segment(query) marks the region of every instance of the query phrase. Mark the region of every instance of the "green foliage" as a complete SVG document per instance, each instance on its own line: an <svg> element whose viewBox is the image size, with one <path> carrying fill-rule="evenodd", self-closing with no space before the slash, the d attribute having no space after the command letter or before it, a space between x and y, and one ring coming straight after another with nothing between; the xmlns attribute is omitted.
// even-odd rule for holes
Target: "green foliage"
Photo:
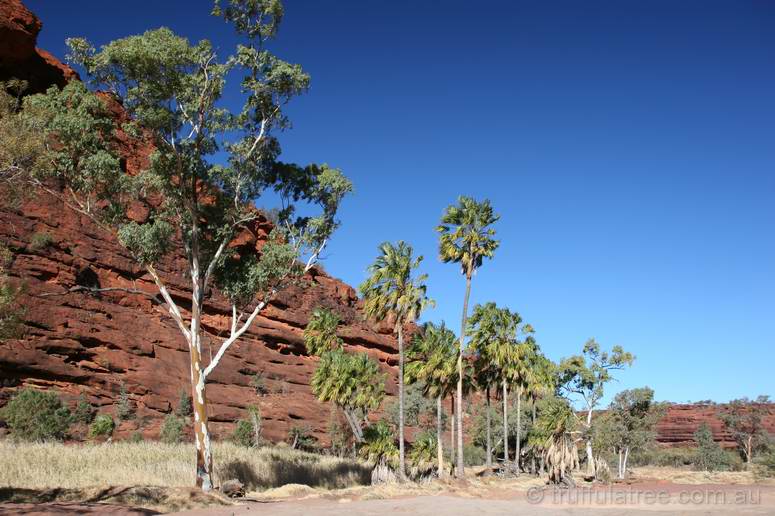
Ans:
<svg viewBox="0 0 775 516"><path fill-rule="evenodd" d="M115 411L118 418L123 421L131 419L135 416L133 403L130 398L125 384L121 381L119 391L119 395L115 405Z"/></svg>
<svg viewBox="0 0 775 516"><path fill-rule="evenodd" d="M172 444L181 442L183 440L186 423L184 419L169 413L165 418L160 433L160 440L165 443Z"/></svg>
<svg viewBox="0 0 775 516"><path fill-rule="evenodd" d="M437 437L434 431L426 430L417 434L416 435L408 455L409 461L416 466L422 466L433 463L437 460Z"/></svg>
<svg viewBox="0 0 775 516"><path fill-rule="evenodd" d="M615 370L620 370L632 364L635 358L632 354L623 350L621 346L614 346L611 352L600 351L600 346L594 339L590 339L584 346L582 355L577 355L565 359L558 365L556 385L568 395L577 395L581 397L589 409L594 408L603 396L605 384L613 379L611 372Z"/></svg>
<svg viewBox="0 0 775 516"><path fill-rule="evenodd" d="M330 451L333 456L343 457L347 452L350 447L352 439L348 438L348 433L338 417L338 411L336 406L332 406L329 420L327 428L327 432L331 445Z"/></svg>
<svg viewBox="0 0 775 516"><path fill-rule="evenodd" d="M368 270L370 275L359 288L364 299L364 311L367 317L380 322L391 314L395 319L396 331L405 324L416 320L425 308L436 304L426 296L426 273L413 278L413 271L418 268L424 258L422 256L414 257L412 247L402 240L394 244L383 242L379 247L379 254Z"/></svg>
<svg viewBox="0 0 775 516"><path fill-rule="evenodd" d="M664 413L664 407L653 402L654 391L647 387L622 391L617 394L611 404L607 413L593 424L593 447L597 452L617 451L628 449L632 452L637 449L646 448L654 444L656 435L655 425Z"/></svg>
<svg viewBox="0 0 775 516"><path fill-rule="evenodd" d="M71 413L54 392L45 392L29 388L25 388L18 392L0 411L0 417L11 429L14 439L30 441L39 441L62 440L66 435L71 422Z"/></svg>
<svg viewBox="0 0 775 516"><path fill-rule="evenodd" d="M89 403L84 394L81 394L78 399L75 409L73 412L72 417L73 422L88 425L94 420L96 413L96 409Z"/></svg>
<svg viewBox="0 0 775 516"><path fill-rule="evenodd" d="M754 462L755 464L754 472L758 477L769 478L775 477L775 450L769 449L757 457Z"/></svg>
<svg viewBox="0 0 775 516"><path fill-rule="evenodd" d="M395 439L393 429L385 420L380 421L367 427L364 431L364 441L361 445L359 452L360 456L372 464L388 464L395 469L398 456L398 448Z"/></svg>
<svg viewBox="0 0 775 516"><path fill-rule="evenodd" d="M53 238L50 233L44 232L36 232L31 236L30 240L29 249L35 252L45 249L50 246L53 242Z"/></svg>
<svg viewBox="0 0 775 516"><path fill-rule="evenodd" d="M253 437L253 431L251 423L245 419L238 420L232 435L231 440L236 444L246 447L250 447L254 446Z"/></svg>
<svg viewBox="0 0 775 516"><path fill-rule="evenodd" d="M287 441L292 449L297 449L310 452L318 450L317 438L314 437L311 432L311 428L307 425L295 425L289 429Z"/></svg>
<svg viewBox="0 0 775 516"><path fill-rule="evenodd" d="M747 463L751 463L757 453L766 449L770 443L770 437L763 424L765 417L771 413L769 396L760 396L755 400L743 398L730 401L721 411L720 417L737 444L741 454Z"/></svg>
<svg viewBox="0 0 775 516"><path fill-rule="evenodd" d="M179 395L179 399L176 407L174 413L177 417L183 418L190 417L193 413L193 407L191 395L189 393L187 389L181 389Z"/></svg>
<svg viewBox="0 0 775 516"><path fill-rule="evenodd" d="M338 314L327 308L317 308L313 312L309 322L304 331L304 339L305 345L309 354L315 356L319 356L326 352L341 348L343 343L342 339L338 337L336 333L340 320Z"/></svg>
<svg viewBox="0 0 775 516"><path fill-rule="evenodd" d="M22 288L12 285L8 276L7 271L12 260L12 253L6 246L0 243L0 340L16 338L20 337L23 331L23 318L25 311L17 301L19 296L22 292Z"/></svg>
<svg viewBox="0 0 775 516"><path fill-rule="evenodd" d="M475 444L464 444L463 454L464 458L464 464L467 466L479 466L485 464L486 460L486 449Z"/></svg>
<svg viewBox="0 0 775 516"><path fill-rule="evenodd" d="M480 268L484 258L492 258L500 242L494 239L495 231L491 226L500 219L499 215L495 214L489 200L479 202L472 198L464 196L459 196L457 205L449 205L443 214L440 225L435 229L440 233L439 256L444 263L461 263L461 272L470 278L476 269Z"/></svg>
<svg viewBox="0 0 775 516"><path fill-rule="evenodd" d="M442 323L438 326L428 321L422 328L420 332L416 333L406 352L405 381L410 384L416 383L422 386L423 393L427 398L446 397L454 390L457 380L456 362L457 358L457 336Z"/></svg>
<svg viewBox="0 0 775 516"><path fill-rule="evenodd" d="M114 421L110 415L106 414L98 414L90 426L89 431L89 437L93 438L98 437L111 436L116 426Z"/></svg>
<svg viewBox="0 0 775 516"><path fill-rule="evenodd" d="M255 391L258 396L263 396L269 393L269 389L266 383L265 377L262 371L252 375L252 376L249 382L250 385Z"/></svg>
<svg viewBox="0 0 775 516"><path fill-rule="evenodd" d="M323 402L331 402L347 410L358 410L366 413L379 407L384 395L384 375L380 373L378 364L363 353L357 354L349 354L341 350L334 350L323 354L311 381L312 392Z"/></svg>
<svg viewBox="0 0 775 516"><path fill-rule="evenodd" d="M144 438L141 432L137 431L134 431L130 436L128 440L131 443L139 443L144 441Z"/></svg>
<svg viewBox="0 0 775 516"><path fill-rule="evenodd" d="M543 457L549 472L549 478L552 483L561 482L574 468L578 467L578 452L574 437L577 425L577 419L574 411L566 399L558 397L547 397L540 400L538 404L536 421L528 433L528 445L535 454Z"/></svg>
<svg viewBox="0 0 775 516"><path fill-rule="evenodd" d="M407 386L404 393L404 416L406 425L428 429L435 428L436 424L436 402L425 397L422 393L427 389L423 383L414 383ZM398 427L399 417L399 405L397 400L394 400L385 407L385 419L395 427Z"/></svg>
<svg viewBox="0 0 775 516"><path fill-rule="evenodd" d="M490 410L491 422L491 437L493 445L493 452L495 456L503 456L503 422L502 401L492 401ZM470 433L472 443L486 450L486 405L482 403L475 408ZM509 445L511 451L515 450L517 430L517 401L515 395L509 399L508 408L508 423ZM520 420L522 445L526 445L531 425L531 412L529 407L523 403L521 409L522 413Z"/></svg>
<svg viewBox="0 0 775 516"><path fill-rule="evenodd" d="M695 433L694 438L697 444L694 460L692 462L695 468L702 471L711 471L726 470L730 469L730 461L728 456L714 439L711 429L707 423L703 423Z"/></svg>

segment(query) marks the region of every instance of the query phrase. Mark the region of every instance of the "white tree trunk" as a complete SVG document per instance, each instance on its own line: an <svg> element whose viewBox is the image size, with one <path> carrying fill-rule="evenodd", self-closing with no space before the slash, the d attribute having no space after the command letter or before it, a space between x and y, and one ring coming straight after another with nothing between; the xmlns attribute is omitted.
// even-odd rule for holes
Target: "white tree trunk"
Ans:
<svg viewBox="0 0 775 516"><path fill-rule="evenodd" d="M596 472L595 461L594 459L592 445L591 436L586 440L586 444L585 446L586 450L587 462L587 477L596 477ZM591 431L592 407L588 405L588 409L586 421L586 427L589 434Z"/></svg>
<svg viewBox="0 0 775 516"><path fill-rule="evenodd" d="M442 411L442 398L440 394L437 398L437 451L438 473L439 478L444 477L444 469L443 446L442 442L443 438Z"/></svg>
<svg viewBox="0 0 775 516"><path fill-rule="evenodd" d="M398 380L399 408L399 477L402 481L406 478L405 457L404 426L404 360L403 337L403 329L399 323L397 330L398 336L399 358L399 376Z"/></svg>
<svg viewBox="0 0 775 516"><path fill-rule="evenodd" d="M503 433L504 455L504 467L508 466L509 458L508 431L508 410L507 406L508 400L508 395L507 384L505 380L502 381L503 415Z"/></svg>
<svg viewBox="0 0 775 516"><path fill-rule="evenodd" d="M628 445L625 449L622 467L622 472L621 477L622 479L626 478L627 470L627 465L629 453L629 447Z"/></svg>

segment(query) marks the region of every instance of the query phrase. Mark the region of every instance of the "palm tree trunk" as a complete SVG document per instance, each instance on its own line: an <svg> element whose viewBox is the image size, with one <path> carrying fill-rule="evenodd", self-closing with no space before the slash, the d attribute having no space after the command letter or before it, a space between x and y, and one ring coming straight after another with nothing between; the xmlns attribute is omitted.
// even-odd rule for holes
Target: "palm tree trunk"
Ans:
<svg viewBox="0 0 775 516"><path fill-rule="evenodd" d="M443 437L442 418L442 397L440 394L437 398L437 449L438 475L440 479L444 474L443 451L443 446L442 441Z"/></svg>
<svg viewBox="0 0 775 516"><path fill-rule="evenodd" d="M519 475L520 469L520 465L521 457L520 459L521 449L521 402L522 386L520 386L517 391L518 398L517 399L517 425L515 461L516 463L516 474Z"/></svg>
<svg viewBox="0 0 775 516"><path fill-rule="evenodd" d="M491 412L490 389L488 384L485 389L486 397L486 466L490 469L492 466L492 448L491 425Z"/></svg>
<svg viewBox="0 0 775 516"><path fill-rule="evenodd" d="M450 436L450 446L451 464L454 466L456 463L456 445L455 432L456 422L455 399L453 393L450 398L451 415Z"/></svg>
<svg viewBox="0 0 775 516"><path fill-rule="evenodd" d="M466 287L461 324L461 330L459 340L459 345L457 367L458 374L457 391L457 427L458 432L457 439L457 458L456 477L460 478L464 478L464 457L463 452L464 448L463 429L463 423L462 419L463 413L463 367L462 363L466 329L468 308L471 286L471 274L469 271L466 276Z"/></svg>
<svg viewBox="0 0 775 516"><path fill-rule="evenodd" d="M531 429L535 428L536 416L536 404L537 400L534 396L532 399L532 404L531 411L532 409L531 425ZM537 474L536 457L534 452L530 454L532 455L531 463L532 461L531 469L533 474Z"/></svg>
<svg viewBox="0 0 775 516"><path fill-rule="evenodd" d="M503 416L503 432L504 454L504 468L508 465L509 458L508 447L508 408L507 410L508 397L507 384L505 378L502 382Z"/></svg>
<svg viewBox="0 0 775 516"><path fill-rule="evenodd" d="M403 337L403 329L399 322L397 331L398 335L399 359L399 379L398 383L399 397L399 478L404 480L406 475L405 460L404 424L404 360Z"/></svg>

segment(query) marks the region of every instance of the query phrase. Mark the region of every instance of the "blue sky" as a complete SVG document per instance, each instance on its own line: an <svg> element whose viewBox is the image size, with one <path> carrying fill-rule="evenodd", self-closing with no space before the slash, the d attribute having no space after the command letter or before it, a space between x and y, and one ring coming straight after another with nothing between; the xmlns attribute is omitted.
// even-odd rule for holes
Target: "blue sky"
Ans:
<svg viewBox="0 0 775 516"><path fill-rule="evenodd" d="M578 352L588 338L595 337L605 349L618 343L637 355L636 363L608 391L650 385L659 399L680 401L774 394L775 312L775 4L764 1L481 1L287 1L285 22L273 49L282 57L302 64L312 77L312 90L289 109L295 127L282 136L285 161L328 163L341 168L355 182L356 193L341 210L342 226L327 251L325 269L354 286L360 283L380 241L404 239L426 258L422 269L430 275L429 292L439 305L424 318L445 321L458 330L464 283L456 267L438 262L435 228L444 207L461 194L490 199L502 218L497 227L501 245L494 260L486 263L474 280L472 302L495 301L516 310L537 329L537 340L552 360ZM209 1L60 2L25 0L45 23L38 45L63 58L65 36L85 36L96 44L164 25L192 39L209 38L226 54L235 42L228 26L209 16Z"/></svg>

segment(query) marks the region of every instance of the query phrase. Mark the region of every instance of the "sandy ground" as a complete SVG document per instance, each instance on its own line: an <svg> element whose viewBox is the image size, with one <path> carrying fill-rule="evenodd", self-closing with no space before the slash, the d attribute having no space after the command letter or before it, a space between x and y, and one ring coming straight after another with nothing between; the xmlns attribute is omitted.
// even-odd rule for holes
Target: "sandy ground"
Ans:
<svg viewBox="0 0 775 516"><path fill-rule="evenodd" d="M446 491L431 495L408 496L386 499L359 499L345 496L337 499L309 497L298 499L246 501L236 506L180 512L175 514L191 516L219 516L246 515L260 513L276 516L297 516L305 515L336 516L344 514L362 516L393 514L408 514L421 516L458 515L486 516L507 515L528 515L545 516L568 515L578 516L648 514L661 515L672 514L703 515L775 515L775 487L748 485L682 485L661 483L624 486L581 488L575 491L546 489L540 486L527 490L500 490L487 488L478 493L450 493Z"/></svg>

